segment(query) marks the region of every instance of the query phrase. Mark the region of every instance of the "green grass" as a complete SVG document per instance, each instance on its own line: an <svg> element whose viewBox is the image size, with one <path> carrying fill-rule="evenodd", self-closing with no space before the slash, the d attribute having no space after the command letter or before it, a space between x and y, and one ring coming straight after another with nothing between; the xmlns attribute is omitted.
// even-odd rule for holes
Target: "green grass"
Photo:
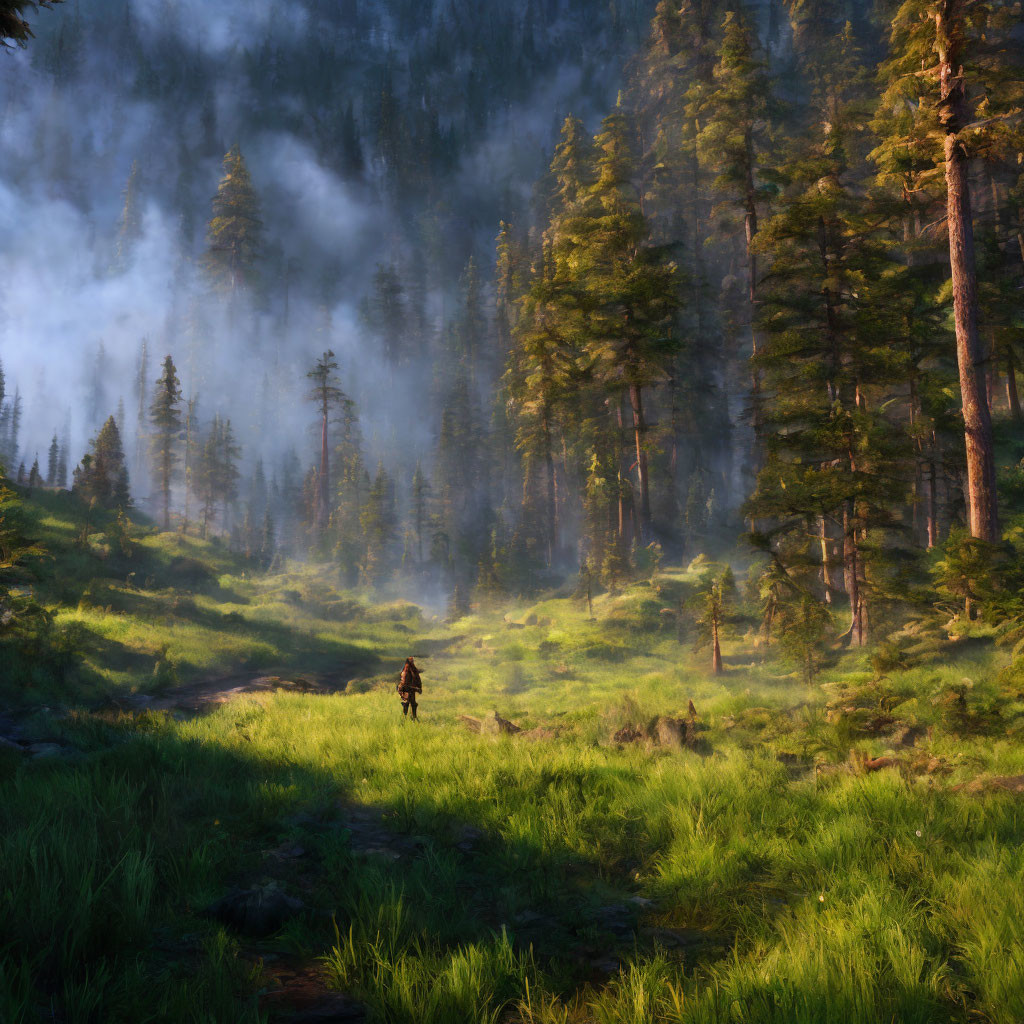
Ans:
<svg viewBox="0 0 1024 1024"><path fill-rule="evenodd" d="M346 692L327 697L285 693L239 699L199 719L81 710L57 723L39 713L27 723L43 737L58 731L76 757L34 761L0 750L0 1022L257 1022L272 952L320 966L327 982L366 1003L372 1021L612 1024L662 1021L760 1024L982 1021L1011 1024L1024 1019L1024 821L1019 794L970 795L954 788L980 775L1024 775L1020 676L989 638L937 642L915 667L875 672L868 654L844 654L813 687L739 625L725 649L727 673L716 680L668 615L693 573L680 571L595 601L593 622L584 602L568 597L488 610L448 626L401 602L381 605L333 590L330 571L299 568L278 576L251 579L222 549L185 538L147 535L133 558L153 579L129 585L112 572L85 577L106 556L59 549L71 567L82 558L80 589L69 567L59 620L86 634L88 667L65 700L153 686L160 663L182 680L276 670L354 677ZM263 884L270 878L302 898L310 909L266 940L237 936L202 912L231 885ZM707 740L702 753L610 742L620 726L684 712L693 699ZM421 654L425 687L418 726L401 719L393 685L407 653ZM549 729L546 740L474 734L458 720L495 711L523 726ZM897 725L917 729L918 746L899 753L904 766L864 774L855 758L884 754ZM400 859L367 851L357 829L344 827L354 806L394 837ZM282 867L264 854L285 841L309 851L299 866ZM53 512L52 544L63 521Z"/></svg>

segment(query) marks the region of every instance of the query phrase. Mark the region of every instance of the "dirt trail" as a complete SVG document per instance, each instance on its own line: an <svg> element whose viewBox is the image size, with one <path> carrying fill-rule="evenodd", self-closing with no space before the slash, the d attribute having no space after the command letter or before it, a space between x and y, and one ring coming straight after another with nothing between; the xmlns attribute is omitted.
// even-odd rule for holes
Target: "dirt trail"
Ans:
<svg viewBox="0 0 1024 1024"><path fill-rule="evenodd" d="M343 692L355 674L356 666L347 666L329 675L316 675L289 677L268 674L254 675L248 673L202 679L157 693L141 693L109 698L107 707L127 711L170 711L188 716L206 713L221 705L241 696L281 691L324 695Z"/></svg>
<svg viewBox="0 0 1024 1024"><path fill-rule="evenodd" d="M111 696L97 704L74 708L40 705L0 714L0 749L6 749L40 758L67 755L74 752L56 728L51 736L40 724L39 713L55 723L67 717L74 711L117 711L135 714L147 711L169 712L180 720L203 715L239 697L284 691L296 693L326 695L343 692L364 666L353 664L341 666L332 673L289 677L267 674L238 673L201 679L155 693L140 693Z"/></svg>

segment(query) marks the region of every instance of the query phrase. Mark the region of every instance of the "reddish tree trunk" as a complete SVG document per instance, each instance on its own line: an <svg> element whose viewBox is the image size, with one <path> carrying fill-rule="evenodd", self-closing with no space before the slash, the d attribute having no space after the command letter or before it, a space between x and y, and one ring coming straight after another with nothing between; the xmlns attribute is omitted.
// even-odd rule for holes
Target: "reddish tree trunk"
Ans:
<svg viewBox="0 0 1024 1024"><path fill-rule="evenodd" d="M647 454L644 445L644 437L646 426L641 388L634 384L629 389L632 408L638 485L640 494L640 542L644 544L651 542L652 525Z"/></svg>
<svg viewBox="0 0 1024 1024"><path fill-rule="evenodd" d="M822 578L824 589L824 598L826 603L831 604L832 600L832 582L829 562L828 543L827 524L824 516L819 516L819 535L822 564Z"/></svg>
<svg viewBox="0 0 1024 1024"><path fill-rule="evenodd" d="M713 661L712 668L713 674L717 676L723 674L723 664L720 645L719 628L717 617L712 619L713 647Z"/></svg>
<svg viewBox="0 0 1024 1024"><path fill-rule="evenodd" d="M969 525L973 537L992 542L999 540L993 436L983 370L983 356L978 329L978 303L975 256L967 154L958 134L967 123L964 83L954 42L961 35L952 20L963 18L962 12L949 0L944 0L936 15L940 81L939 111L945 134L945 164L948 230L957 350L965 431Z"/></svg>

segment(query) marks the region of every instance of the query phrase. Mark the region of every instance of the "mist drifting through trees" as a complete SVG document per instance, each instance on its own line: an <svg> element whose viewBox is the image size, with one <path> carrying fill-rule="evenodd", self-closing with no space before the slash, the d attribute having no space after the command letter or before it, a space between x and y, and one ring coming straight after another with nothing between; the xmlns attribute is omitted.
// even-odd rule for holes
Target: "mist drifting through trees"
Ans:
<svg viewBox="0 0 1024 1024"><path fill-rule="evenodd" d="M908 555L938 545L962 524L984 542L1000 539L990 411L1019 417L1020 167L1020 16L1013 4L852 4L840 0L605 4L585 0L467 3L158 4L107 0L37 12L36 40L4 61L0 211L4 232L2 456L10 472L39 463L41 481L87 480L116 435L133 504L167 527L216 535L270 564L275 555L335 560L346 583L385 587L395 578L465 609L473 594L519 593L570 577L610 586L667 558L688 558L746 534L781 573L763 585L797 617L805 599L850 603L850 642L867 643L873 612L906 598Z"/></svg>

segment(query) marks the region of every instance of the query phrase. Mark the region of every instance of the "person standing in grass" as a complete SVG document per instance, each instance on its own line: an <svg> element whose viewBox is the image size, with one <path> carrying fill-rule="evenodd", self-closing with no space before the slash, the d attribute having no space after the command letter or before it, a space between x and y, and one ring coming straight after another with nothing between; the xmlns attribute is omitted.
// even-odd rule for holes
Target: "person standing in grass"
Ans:
<svg viewBox="0 0 1024 1024"><path fill-rule="evenodd" d="M412 710L412 719L417 722L417 694L422 693L422 683L420 673L411 656L406 661L402 671L398 687L398 692L402 701L403 715L407 716L410 709Z"/></svg>

